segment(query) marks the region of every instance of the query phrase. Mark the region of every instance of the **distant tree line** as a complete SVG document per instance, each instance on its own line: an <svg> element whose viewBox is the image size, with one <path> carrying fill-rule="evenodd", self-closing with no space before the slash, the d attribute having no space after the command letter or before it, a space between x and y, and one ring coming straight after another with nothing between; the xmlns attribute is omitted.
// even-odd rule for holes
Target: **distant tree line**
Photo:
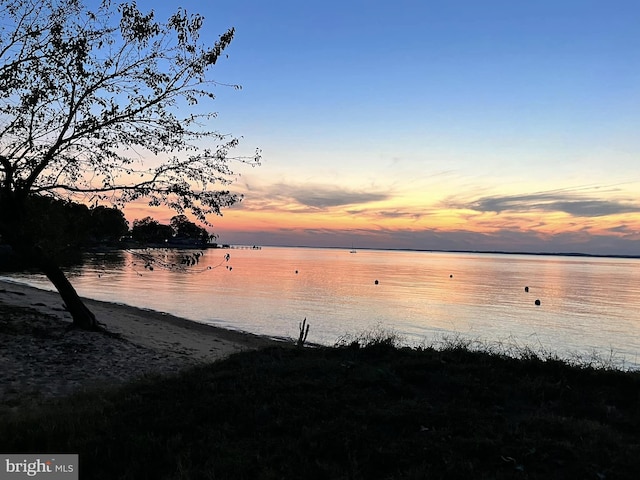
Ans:
<svg viewBox="0 0 640 480"><path fill-rule="evenodd" d="M27 207L27 222L32 238L37 238L42 245L46 244L47 248L54 247L59 250L68 248L81 249L100 243L113 244L117 242L124 236L128 234L128 223L125 218L123 212L115 208L100 206L89 207L79 203L42 196L35 196L29 199ZM49 220L46 224L37 220L44 214Z"/></svg>
<svg viewBox="0 0 640 480"><path fill-rule="evenodd" d="M150 217L134 221L131 229L122 211L114 207L96 206L90 207L86 205L66 200L61 200L43 196L34 196L29 199L25 213L25 226L31 238L36 239L37 246L51 251L56 260L64 264L73 263L79 259L80 253L96 247L151 246L186 246L201 247L210 244L214 237L203 228L190 221L185 215L177 215L172 218L169 225L165 225ZM10 263L28 267L30 263L29 258L20 258ZM49 220L46 224L38 220L44 216Z"/></svg>
<svg viewBox="0 0 640 480"><path fill-rule="evenodd" d="M158 221L148 216L142 219L133 221L133 225L131 231L131 236L134 241L147 245L155 245L194 246L207 246L214 237L207 232L207 230L188 220L187 215L177 215L171 218L169 225L159 223Z"/></svg>

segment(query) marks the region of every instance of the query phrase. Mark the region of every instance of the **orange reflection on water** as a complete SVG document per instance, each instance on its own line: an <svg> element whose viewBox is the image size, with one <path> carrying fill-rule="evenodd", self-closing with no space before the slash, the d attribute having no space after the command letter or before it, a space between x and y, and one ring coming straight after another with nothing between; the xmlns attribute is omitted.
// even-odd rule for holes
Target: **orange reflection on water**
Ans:
<svg viewBox="0 0 640 480"><path fill-rule="evenodd" d="M455 334L492 341L512 339L521 345L542 346L549 351L588 351L595 347L608 351L611 347L632 359L640 356L640 261L631 259L589 258L525 255L502 255L360 250L353 254L347 249L265 248L261 250L208 250L195 270L185 274L156 268L152 272L128 253L122 254L114 265L94 257L72 281L83 295L103 300L120 302L167 312L195 320L271 335L296 337L299 322L306 317L311 326L309 341L331 344L344 333L359 333L378 324L401 333L418 342L431 339L436 334ZM206 268L219 264L226 252L230 254L229 268ZM542 300L540 307L533 304L536 299Z"/></svg>

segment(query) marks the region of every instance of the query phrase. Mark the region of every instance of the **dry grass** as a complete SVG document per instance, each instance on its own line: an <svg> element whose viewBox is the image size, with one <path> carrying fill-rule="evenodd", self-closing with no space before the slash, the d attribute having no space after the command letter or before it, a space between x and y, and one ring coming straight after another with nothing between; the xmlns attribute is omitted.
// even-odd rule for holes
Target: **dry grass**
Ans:
<svg viewBox="0 0 640 480"><path fill-rule="evenodd" d="M572 478L636 478L640 462L640 373L580 367L528 352L516 359L499 352L478 351L464 342L452 342L442 348L400 348L397 337L379 331L344 339L336 348L272 348L238 354L226 360L166 377L149 377L123 387L102 390L61 399L37 408L28 408L0 421L0 450L7 452L79 452L83 478L181 479L272 479L517 478L535 479Z"/></svg>

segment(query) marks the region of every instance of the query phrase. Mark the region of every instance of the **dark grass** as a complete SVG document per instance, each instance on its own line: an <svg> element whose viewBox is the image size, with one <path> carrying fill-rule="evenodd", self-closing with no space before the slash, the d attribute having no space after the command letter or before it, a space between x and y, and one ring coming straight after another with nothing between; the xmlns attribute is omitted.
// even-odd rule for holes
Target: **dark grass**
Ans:
<svg viewBox="0 0 640 480"><path fill-rule="evenodd" d="M79 452L81 479L350 479L440 478L605 479L636 479L640 468L640 373L574 367L560 361L532 356L516 359L454 347L442 350L397 348L390 342L378 341L366 347L312 348L277 347L234 355L227 360L187 370L179 376L146 378L124 387L81 394L0 418L0 452Z"/></svg>

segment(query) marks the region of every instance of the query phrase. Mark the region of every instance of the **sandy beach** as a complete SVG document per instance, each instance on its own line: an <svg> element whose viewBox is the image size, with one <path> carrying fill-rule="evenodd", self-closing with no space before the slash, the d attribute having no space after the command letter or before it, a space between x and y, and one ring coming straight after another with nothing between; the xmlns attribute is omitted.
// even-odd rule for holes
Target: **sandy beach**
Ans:
<svg viewBox="0 0 640 480"><path fill-rule="evenodd" d="M162 313L116 304L91 300L85 301L97 318L114 336L70 329L71 319L58 294L7 281L0 281L0 404L20 403L26 397L48 397L68 394L76 390L106 383L123 382L146 374L176 372L189 365L219 360L239 351L263 347L277 342L266 337L206 325Z"/></svg>

